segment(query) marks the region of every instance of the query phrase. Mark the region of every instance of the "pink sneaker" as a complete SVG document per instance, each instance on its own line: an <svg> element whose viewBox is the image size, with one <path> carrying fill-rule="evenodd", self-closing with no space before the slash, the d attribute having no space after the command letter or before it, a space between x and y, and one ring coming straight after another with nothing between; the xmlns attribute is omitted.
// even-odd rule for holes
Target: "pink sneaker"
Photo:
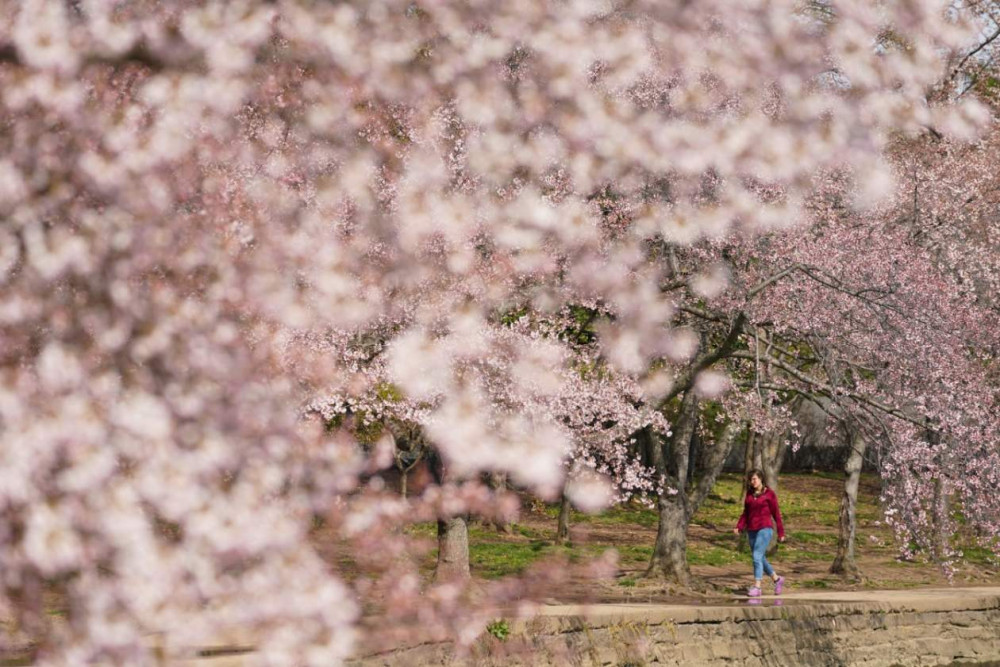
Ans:
<svg viewBox="0 0 1000 667"><path fill-rule="evenodd" d="M761 589L755 586L748 589L748 597L761 597Z"/></svg>
<svg viewBox="0 0 1000 667"><path fill-rule="evenodd" d="M779 596L782 592L784 581L784 577L780 576L774 583L774 594Z"/></svg>

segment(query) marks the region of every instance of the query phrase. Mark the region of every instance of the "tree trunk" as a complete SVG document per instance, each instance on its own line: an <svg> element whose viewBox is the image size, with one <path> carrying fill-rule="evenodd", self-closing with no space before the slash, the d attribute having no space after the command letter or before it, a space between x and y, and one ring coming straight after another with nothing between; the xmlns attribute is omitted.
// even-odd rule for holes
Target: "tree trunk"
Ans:
<svg viewBox="0 0 1000 667"><path fill-rule="evenodd" d="M857 433L851 432L849 439L851 449L845 465L845 484L840 511L838 544L835 559L830 569L830 573L852 576L856 576L859 572L855 557L857 496L865 451L867 444L866 440Z"/></svg>
<svg viewBox="0 0 1000 667"><path fill-rule="evenodd" d="M439 519L437 528L438 538L438 556L434 578L436 582L449 581L464 581L470 578L468 527L467 519L465 515ZM453 481L439 455L432 450L428 455L431 472L436 483L440 485L447 481Z"/></svg>
<svg viewBox="0 0 1000 667"><path fill-rule="evenodd" d="M689 487L694 480L696 471L700 462L702 455L703 444L699 432L695 429L690 440L689 446L688 461L686 472L686 483Z"/></svg>
<svg viewBox="0 0 1000 667"><path fill-rule="evenodd" d="M560 545L569 543L570 539L569 529L570 525L570 516L571 504L564 490L561 496L556 535L555 538L555 544Z"/></svg>
<svg viewBox="0 0 1000 667"><path fill-rule="evenodd" d="M435 574L435 581L462 581L470 579L468 527L465 516L460 516L438 521L438 556Z"/></svg>
<svg viewBox="0 0 1000 667"><path fill-rule="evenodd" d="M932 557L937 562L942 562L948 558L948 535L949 531L948 520L948 503L949 495L944 480L939 476L934 479L933 505L932 512L933 530Z"/></svg>
<svg viewBox="0 0 1000 667"><path fill-rule="evenodd" d="M686 555L688 518L681 492L672 496L665 493L659 496L657 505L658 511L658 529L652 557L646 573L647 576L663 578L687 589L691 584L691 577Z"/></svg>
<svg viewBox="0 0 1000 667"><path fill-rule="evenodd" d="M750 471L754 468L754 456L756 447L757 435L755 431L752 428L748 430L744 456L744 472L743 479L745 484L746 480L749 476Z"/></svg>
<svg viewBox="0 0 1000 667"><path fill-rule="evenodd" d="M761 469L764 475L764 484L777 494L779 474L787 448L785 434L781 432L770 432L759 439L762 465ZM773 556L778 550L778 537L776 531L772 535L767 552L767 556Z"/></svg>
<svg viewBox="0 0 1000 667"><path fill-rule="evenodd" d="M735 422L729 422L718 439L710 444L704 443L704 469L701 476L690 489L688 482L688 466L691 454L691 440L697 428L699 418L698 401L690 390L685 394L681 404L674 435L667 449L656 433L648 430L644 432L649 446L650 457L660 479L664 480L665 487L657 497L658 521L657 534L646 576L661 578L685 588L690 588L693 582L687 560L687 533L690 520L711 490L723 466L741 426Z"/></svg>
<svg viewBox="0 0 1000 667"><path fill-rule="evenodd" d="M698 404L693 392L689 391L685 395L681 405L676 431L670 443L670 457L665 456L663 444L655 433L650 433L654 463L659 477L664 480L665 485L674 487L672 495L665 487L657 497L658 528L652 556L645 576L662 578L686 588L691 585L690 574L686 556L687 527L690 516L687 505L686 476L690 451L690 440L697 424Z"/></svg>
<svg viewBox="0 0 1000 667"><path fill-rule="evenodd" d="M747 446L744 459L744 484L749 475L750 471L756 469L764 471L765 465L764 463L765 457L764 453L766 436L751 429L749 432L747 440Z"/></svg>
<svg viewBox="0 0 1000 667"><path fill-rule="evenodd" d="M652 557L645 576L660 577L689 589L693 583L687 560L687 534L691 519L710 492L722 469L741 426L735 422L730 422L721 435L710 447L705 442L704 468L701 476L692 488L687 488L687 484L677 483L677 494L662 493L657 499L658 519L658 530ZM681 416L678 425L676 446L670 448L676 460L670 466L663 460L662 449L656 437L652 438L654 447L660 451L657 469L667 471L672 468L679 471L686 471L683 443L690 437L697 425L697 404L687 417ZM668 484L680 480L672 479L667 475Z"/></svg>
<svg viewBox="0 0 1000 667"><path fill-rule="evenodd" d="M494 493L503 493L507 491L507 476L505 473L491 472L489 478L489 484ZM491 522L494 527L498 532L510 535L513 531L511 522L501 517L494 517Z"/></svg>
<svg viewBox="0 0 1000 667"><path fill-rule="evenodd" d="M781 432L772 432L761 438L761 457L762 465L761 469L764 474L764 484L777 493L779 474L787 448L785 434Z"/></svg>

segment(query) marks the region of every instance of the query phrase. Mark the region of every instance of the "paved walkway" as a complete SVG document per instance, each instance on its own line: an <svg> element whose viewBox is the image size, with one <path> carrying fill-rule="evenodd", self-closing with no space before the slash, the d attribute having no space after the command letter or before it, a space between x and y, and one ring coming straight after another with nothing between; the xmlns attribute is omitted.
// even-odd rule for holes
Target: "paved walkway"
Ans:
<svg viewBox="0 0 1000 667"><path fill-rule="evenodd" d="M652 604L632 603L585 605L545 605L540 610L539 615L549 617L603 617L611 615L635 615L648 614L652 612L685 616L696 610L712 609L719 610L731 610L757 606L763 607L782 606L870 605L886 609L905 609L919 611L935 609L946 610L963 607L981 601L1000 597L1000 587L952 587L893 590L828 591L792 591L779 596L764 596L754 599L739 596L711 598L684 603L666 604ZM752 604L759 601L759 605Z"/></svg>

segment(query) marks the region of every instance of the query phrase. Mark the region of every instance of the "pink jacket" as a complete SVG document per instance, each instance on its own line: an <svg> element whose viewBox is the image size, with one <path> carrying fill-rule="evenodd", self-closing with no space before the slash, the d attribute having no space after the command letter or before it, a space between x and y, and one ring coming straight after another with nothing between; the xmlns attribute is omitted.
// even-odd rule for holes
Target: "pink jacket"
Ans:
<svg viewBox="0 0 1000 667"><path fill-rule="evenodd" d="M758 496L748 493L745 498L743 513L738 521L737 528L741 531L745 530L754 531L766 528L773 528L772 515L777 525L777 530L779 538L784 536L784 530L776 494L769 488L765 488L763 492Z"/></svg>

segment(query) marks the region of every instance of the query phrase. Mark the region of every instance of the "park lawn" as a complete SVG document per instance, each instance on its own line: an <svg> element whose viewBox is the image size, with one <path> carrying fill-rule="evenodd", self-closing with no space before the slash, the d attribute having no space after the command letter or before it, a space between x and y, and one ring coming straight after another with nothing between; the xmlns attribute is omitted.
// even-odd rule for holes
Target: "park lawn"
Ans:
<svg viewBox="0 0 1000 667"><path fill-rule="evenodd" d="M558 506L525 497L520 517L509 534L498 532L494 527L476 522L470 524L470 561L474 577L485 581L522 573L547 559L562 559L571 563L584 563L613 548L617 554L619 573L615 581L578 582L571 597L616 600L655 599L655 591L663 586L642 576L651 557L656 531L657 514L651 504L635 500L592 516L574 511L571 518L571 545L559 546L553 544ZM863 579L851 582L827 572L836 552L839 506L843 484L841 475L825 473L794 473L781 476L777 487L788 540L769 559L788 580L790 589L906 588L950 583L938 564L898 561L891 531L880 523L880 510L877 503L879 480L873 475L864 475L859 493L857 551ZM742 483L740 474L723 473L693 521L689 534L688 557L693 574L711 590L723 592L745 588L751 573L750 558L742 538L731 533L742 510ZM965 557L957 566L952 583L968 585L1000 583L1000 576L988 550L970 544L962 545ZM413 535L427 538L429 544L420 566L429 579L437 553L433 546L435 524L417 524L408 529Z"/></svg>

